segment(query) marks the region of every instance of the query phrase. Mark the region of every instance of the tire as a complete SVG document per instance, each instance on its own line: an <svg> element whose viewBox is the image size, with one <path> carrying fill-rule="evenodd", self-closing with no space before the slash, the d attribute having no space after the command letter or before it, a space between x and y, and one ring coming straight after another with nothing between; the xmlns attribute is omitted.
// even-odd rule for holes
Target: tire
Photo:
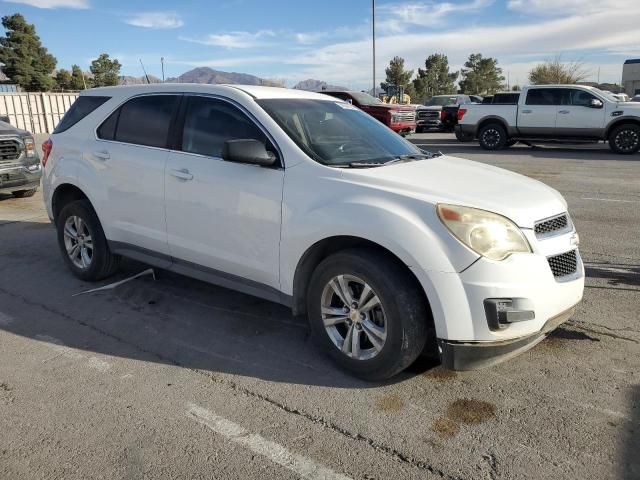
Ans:
<svg viewBox="0 0 640 480"><path fill-rule="evenodd" d="M117 269L120 257L113 254L110 250L98 217L88 200L77 200L66 205L59 214L56 223L58 243L65 262L74 275L84 281L97 281L111 276ZM71 258L68 248L76 252ZM73 250L73 246L78 244L82 245ZM67 227L67 232L65 235L65 227ZM76 232L75 239L72 234Z"/></svg>
<svg viewBox="0 0 640 480"><path fill-rule="evenodd" d="M473 140L473 136L466 134L464 134L461 130L457 129L455 131L455 136L458 141L463 142L469 142Z"/></svg>
<svg viewBox="0 0 640 480"><path fill-rule="evenodd" d="M307 294L307 306L310 325L314 338L336 363L357 377L371 381L385 380L397 374L413 363L422 352L433 329L429 310L424 299L424 294L416 280L393 260L384 254L368 249L350 249L332 255L321 262L313 273ZM361 309L362 304L348 313L344 313L344 304L331 282L342 292L346 291L338 283L341 276L349 294L360 299L366 284L371 290L363 301L364 305L376 305L368 310ZM347 353L343 353L340 347L350 338L349 329L356 333L358 350L351 348L354 342L347 343ZM324 316L335 324L326 328ZM332 308L334 313L329 313L328 308Z"/></svg>
<svg viewBox="0 0 640 480"><path fill-rule="evenodd" d="M479 144L483 149L493 151L503 149L508 139L505 129L500 124L494 123L490 123L481 128L478 134Z"/></svg>
<svg viewBox="0 0 640 480"><path fill-rule="evenodd" d="M415 133L423 133L423 131L424 131L422 127L416 127Z"/></svg>
<svg viewBox="0 0 640 480"><path fill-rule="evenodd" d="M614 152L620 154L632 154L638 152L640 149L640 126L633 124L623 124L613 129L608 138L610 149Z"/></svg>
<svg viewBox="0 0 640 480"><path fill-rule="evenodd" d="M12 192L12 195L17 198L25 198L34 196L37 191L37 186L36 188L25 190L21 190Z"/></svg>

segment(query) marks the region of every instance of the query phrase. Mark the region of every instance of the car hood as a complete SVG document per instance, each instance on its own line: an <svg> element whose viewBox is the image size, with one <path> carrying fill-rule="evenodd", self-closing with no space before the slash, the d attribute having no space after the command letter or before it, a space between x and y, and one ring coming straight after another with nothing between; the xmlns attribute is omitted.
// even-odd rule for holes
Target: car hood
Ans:
<svg viewBox="0 0 640 480"><path fill-rule="evenodd" d="M375 109L383 111L414 111L415 109L410 106L391 104L377 104L373 105L366 106L366 108L371 109Z"/></svg>
<svg viewBox="0 0 640 480"><path fill-rule="evenodd" d="M537 221L567 211L567 205L560 193L539 181L502 169L477 162L449 156L440 156L435 158L366 169L343 169L343 179L363 184L424 200L432 204L445 203L473 207L497 213L507 217L522 228L532 228Z"/></svg>
<svg viewBox="0 0 640 480"><path fill-rule="evenodd" d="M0 121L0 136L10 135L17 136L24 136L29 134L27 131L19 129L6 122Z"/></svg>

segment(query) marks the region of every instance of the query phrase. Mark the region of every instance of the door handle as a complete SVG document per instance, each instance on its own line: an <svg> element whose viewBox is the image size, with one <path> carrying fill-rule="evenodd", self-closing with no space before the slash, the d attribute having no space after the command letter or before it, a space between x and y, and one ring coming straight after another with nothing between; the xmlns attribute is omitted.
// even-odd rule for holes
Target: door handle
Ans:
<svg viewBox="0 0 640 480"><path fill-rule="evenodd" d="M561 110L557 112L560 114L568 114L571 112L568 110Z"/></svg>
<svg viewBox="0 0 640 480"><path fill-rule="evenodd" d="M106 160L110 159L110 155L108 151L104 150L100 151L94 151L93 154L95 157L101 160Z"/></svg>
<svg viewBox="0 0 640 480"><path fill-rule="evenodd" d="M528 109L526 110L522 110L521 113L526 114L532 113L532 110Z"/></svg>
<svg viewBox="0 0 640 480"><path fill-rule="evenodd" d="M190 173L189 170L185 169L171 169L171 172L170 170L171 175L182 180L188 181L193 179L193 174Z"/></svg>

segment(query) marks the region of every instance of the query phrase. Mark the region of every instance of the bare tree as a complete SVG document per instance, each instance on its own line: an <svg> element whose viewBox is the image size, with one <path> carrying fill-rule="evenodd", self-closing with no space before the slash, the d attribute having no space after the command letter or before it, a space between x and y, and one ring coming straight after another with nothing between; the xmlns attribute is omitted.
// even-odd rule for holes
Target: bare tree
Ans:
<svg viewBox="0 0 640 480"><path fill-rule="evenodd" d="M536 65L529 73L529 79L532 84L540 85L541 84L574 84L585 80L589 75L582 61L563 62L559 55L552 60Z"/></svg>

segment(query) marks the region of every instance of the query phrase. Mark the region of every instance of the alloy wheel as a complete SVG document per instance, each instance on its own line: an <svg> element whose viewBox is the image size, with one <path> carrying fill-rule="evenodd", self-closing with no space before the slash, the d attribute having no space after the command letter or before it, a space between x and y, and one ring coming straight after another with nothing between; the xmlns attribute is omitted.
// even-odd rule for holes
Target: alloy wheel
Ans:
<svg viewBox="0 0 640 480"><path fill-rule="evenodd" d="M622 151L626 152L630 152L637 148L638 144L640 141L640 137L637 131L629 129L624 129L619 132L615 137L614 141L617 148Z"/></svg>
<svg viewBox="0 0 640 480"><path fill-rule="evenodd" d="M67 254L72 263L79 269L86 270L91 264L93 257L93 240L87 225L85 221L80 216L69 216L65 222L64 229L64 243Z"/></svg>
<svg viewBox="0 0 640 480"><path fill-rule="evenodd" d="M485 144L490 147L494 147L499 144L500 138L500 133L495 129L491 128L486 130L483 134L482 137Z"/></svg>
<svg viewBox="0 0 640 480"><path fill-rule="evenodd" d="M379 297L365 281L353 275L340 275L331 279L324 287L321 299L321 312L326 332L333 343L345 356L358 360L368 360L378 355L383 348L387 338L387 320Z"/></svg>

